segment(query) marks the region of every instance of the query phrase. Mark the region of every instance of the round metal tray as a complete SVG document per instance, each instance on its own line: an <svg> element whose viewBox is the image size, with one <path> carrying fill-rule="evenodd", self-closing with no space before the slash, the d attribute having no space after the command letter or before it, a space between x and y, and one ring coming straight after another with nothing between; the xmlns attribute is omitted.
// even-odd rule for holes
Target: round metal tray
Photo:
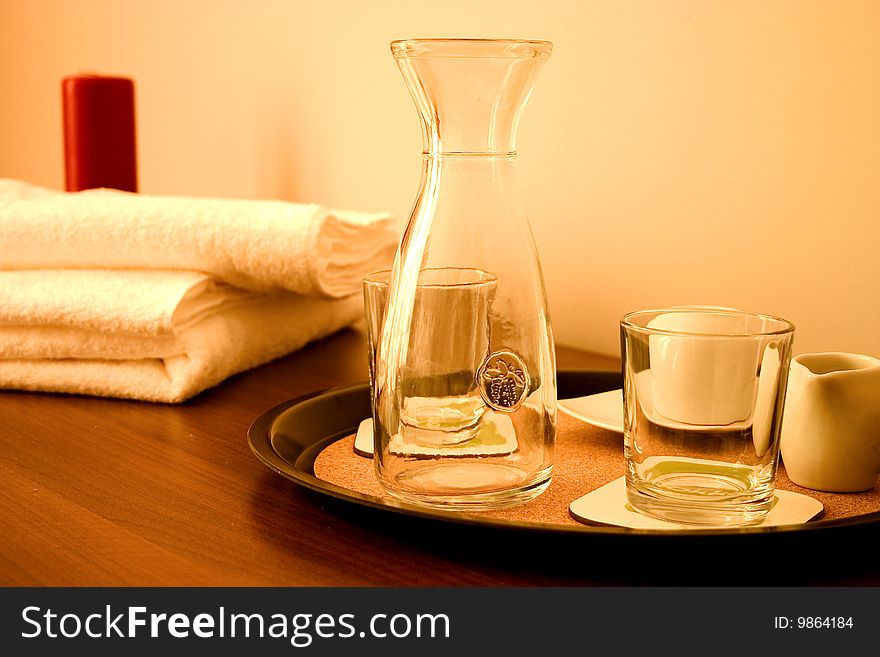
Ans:
<svg viewBox="0 0 880 657"><path fill-rule="evenodd" d="M369 386L362 384L313 394L284 402L257 418L248 431L250 447L256 456L270 469L302 486L325 495L375 509L444 522L509 530L532 531L568 534L665 537L730 535L743 537L753 535L812 534L849 526L880 525L880 512L849 517L814 521L798 525L674 531L640 530L619 527L551 524L538 522L518 522L468 513L455 513L418 507L344 488L317 478L314 472L314 464L318 454L330 444L355 433L361 420L370 416ZM558 386L560 400L612 390L621 386L621 376L618 372L595 371L559 371Z"/></svg>

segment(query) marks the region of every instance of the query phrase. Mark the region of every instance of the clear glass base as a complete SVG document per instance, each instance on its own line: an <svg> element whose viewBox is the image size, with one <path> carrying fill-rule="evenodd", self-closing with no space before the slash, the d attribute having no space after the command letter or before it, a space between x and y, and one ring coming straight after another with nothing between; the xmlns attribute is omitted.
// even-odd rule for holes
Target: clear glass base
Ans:
<svg viewBox="0 0 880 657"><path fill-rule="evenodd" d="M428 447L440 447L461 444L474 438L480 428L480 420L486 407L478 392L473 394L426 397L405 397L401 414L402 436L404 441ZM470 378L475 378L471 373Z"/></svg>
<svg viewBox="0 0 880 657"><path fill-rule="evenodd" d="M706 528L711 527L734 527L761 524L774 504L773 487L757 490L750 490L741 488L738 481L711 474L688 472L680 472L666 478L661 482L637 481L627 475L627 500L634 510L661 520Z"/></svg>
<svg viewBox="0 0 880 657"><path fill-rule="evenodd" d="M452 511L480 511L500 509L517 505L535 498L547 489L551 480L551 468L544 470L536 477L512 465L474 462L431 462L405 471L398 476L392 487L382 482L385 489L395 499L420 506Z"/></svg>

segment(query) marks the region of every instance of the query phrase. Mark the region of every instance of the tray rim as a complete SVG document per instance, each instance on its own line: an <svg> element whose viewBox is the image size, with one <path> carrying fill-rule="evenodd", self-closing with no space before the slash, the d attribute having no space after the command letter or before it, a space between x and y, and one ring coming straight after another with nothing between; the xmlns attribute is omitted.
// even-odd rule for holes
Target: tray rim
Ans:
<svg viewBox="0 0 880 657"><path fill-rule="evenodd" d="M346 394L357 394L370 388L368 382L316 391L283 402L269 409L254 420L247 431L249 447L258 460L275 473L307 489L341 500L374 509L408 516L454 524L515 531L570 535L615 536L635 536L653 539L710 536L755 536L803 534L812 534L845 527L861 527L880 524L880 511L843 518L810 521L806 523L782 526L673 530L636 529L616 526L594 526L581 523L571 526L534 522L522 522L490 517L482 517L473 513L461 513L430 509L370 495L336 485L318 478L313 471L315 457L323 448L356 432L357 426L323 436L309 443L294 465L277 453L272 445L271 431L274 424L283 413L304 403ZM557 372L558 377L569 377L615 374L608 370L562 369ZM303 463L307 468L299 466L303 456L307 457Z"/></svg>

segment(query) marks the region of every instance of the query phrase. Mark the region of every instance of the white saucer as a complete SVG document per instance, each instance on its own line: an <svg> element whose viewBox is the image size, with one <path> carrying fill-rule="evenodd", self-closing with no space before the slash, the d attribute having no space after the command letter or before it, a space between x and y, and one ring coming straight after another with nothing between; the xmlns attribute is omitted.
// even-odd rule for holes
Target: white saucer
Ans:
<svg viewBox="0 0 880 657"><path fill-rule="evenodd" d="M583 397L559 400L558 405L559 409L580 420L594 426L616 432L623 433L623 403L622 390L618 389Z"/></svg>
<svg viewBox="0 0 880 657"><path fill-rule="evenodd" d="M623 397L622 390L619 389L582 397L557 401L559 409L580 420L594 426L623 434ZM692 431L698 428L708 431L743 430L750 426L750 422L740 421L724 425L700 427L664 417L657 412L652 403L650 370L645 370L636 374L636 383L641 395L640 399L643 415L655 424L671 429ZM763 453L767 447L756 446L759 453Z"/></svg>

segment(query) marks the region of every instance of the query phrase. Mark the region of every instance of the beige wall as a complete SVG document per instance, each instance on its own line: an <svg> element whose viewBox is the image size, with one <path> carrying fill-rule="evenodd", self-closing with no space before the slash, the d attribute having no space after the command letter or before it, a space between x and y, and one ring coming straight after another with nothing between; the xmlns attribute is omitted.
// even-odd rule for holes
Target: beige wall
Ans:
<svg viewBox="0 0 880 657"><path fill-rule="evenodd" d="M672 304L710 304L742 307L786 316L797 324L796 351L847 350L880 354L880 1L562 1L478 0L342 2L338 0L0 0L0 175L60 188L63 184L59 86L62 76L83 71L131 75L137 81L141 186L142 192L317 201L332 206L407 214L416 191L421 147L416 113L387 48L393 38L423 36L544 37L556 45L523 118L519 142L521 180L546 276L558 342L617 354L617 320L626 310Z"/></svg>

